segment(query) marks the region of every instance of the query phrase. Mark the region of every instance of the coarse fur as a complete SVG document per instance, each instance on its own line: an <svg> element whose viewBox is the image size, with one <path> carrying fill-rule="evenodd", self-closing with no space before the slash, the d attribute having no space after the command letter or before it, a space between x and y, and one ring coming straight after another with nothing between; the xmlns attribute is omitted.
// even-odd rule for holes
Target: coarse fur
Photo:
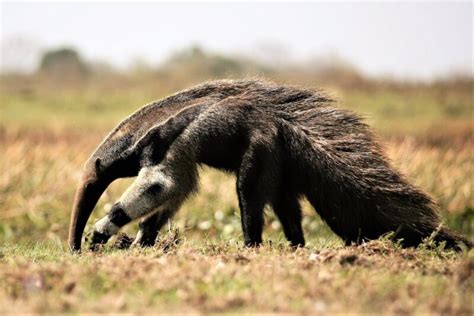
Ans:
<svg viewBox="0 0 474 316"><path fill-rule="evenodd" d="M366 124L354 113L334 107L332 99L318 92L259 81L245 81L245 89L236 89L237 93L229 94L211 105L194 105L186 107L173 116L151 128L120 156L122 160L138 162L141 170L136 180L114 206L104 221L119 227L134 219L149 215L166 219L173 215L187 197L196 190L199 164L204 164L237 174L237 187L245 244L251 247L262 243L263 211L265 205L271 205L281 222L287 238L294 247L304 245L299 199L305 196L328 226L348 244L374 239L390 232L405 246L416 246L429 236L437 243L444 242L449 248L462 249L461 243L471 248L471 242L442 226L434 201L425 193L412 185L390 166ZM111 234L102 221L98 222L93 235L93 243L105 243Z"/></svg>

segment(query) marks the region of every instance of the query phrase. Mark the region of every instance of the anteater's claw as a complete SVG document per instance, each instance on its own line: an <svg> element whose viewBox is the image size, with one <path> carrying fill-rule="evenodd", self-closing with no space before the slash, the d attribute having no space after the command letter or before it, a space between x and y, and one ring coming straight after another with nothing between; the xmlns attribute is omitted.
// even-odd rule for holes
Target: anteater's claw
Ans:
<svg viewBox="0 0 474 316"><path fill-rule="evenodd" d="M107 241L111 237L107 235L96 231L92 231L94 232L90 233L86 236L86 240L90 243L89 249L93 251L95 251L99 250L100 246L101 245L107 243Z"/></svg>

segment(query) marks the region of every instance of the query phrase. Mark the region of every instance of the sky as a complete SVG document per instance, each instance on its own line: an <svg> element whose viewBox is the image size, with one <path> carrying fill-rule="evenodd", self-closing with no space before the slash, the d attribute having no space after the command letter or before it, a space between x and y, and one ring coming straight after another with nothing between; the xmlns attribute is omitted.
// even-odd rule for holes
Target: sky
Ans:
<svg viewBox="0 0 474 316"><path fill-rule="evenodd" d="M172 52L195 44L217 53L234 54L250 54L273 61L303 61L322 56L339 56L370 76L391 76L403 78L427 79L453 72L473 73L473 32L472 28L473 6L471 1L459 2L309 2L289 3L282 2L194 3L172 2L168 3L132 2L5 2L1 2L1 53L2 69L11 68L33 69L38 60L41 50L67 45L77 48L86 58L103 60L122 68L129 67L134 60L144 59L153 65L163 63Z"/></svg>

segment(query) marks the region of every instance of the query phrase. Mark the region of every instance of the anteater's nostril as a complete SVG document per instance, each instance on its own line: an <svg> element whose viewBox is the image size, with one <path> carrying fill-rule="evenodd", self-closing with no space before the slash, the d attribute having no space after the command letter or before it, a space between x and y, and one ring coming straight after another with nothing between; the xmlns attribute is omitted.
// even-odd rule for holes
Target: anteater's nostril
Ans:
<svg viewBox="0 0 474 316"><path fill-rule="evenodd" d="M131 219L126 213L120 206L119 204L115 204L112 208L109 214L111 222L119 227L123 226L131 221Z"/></svg>

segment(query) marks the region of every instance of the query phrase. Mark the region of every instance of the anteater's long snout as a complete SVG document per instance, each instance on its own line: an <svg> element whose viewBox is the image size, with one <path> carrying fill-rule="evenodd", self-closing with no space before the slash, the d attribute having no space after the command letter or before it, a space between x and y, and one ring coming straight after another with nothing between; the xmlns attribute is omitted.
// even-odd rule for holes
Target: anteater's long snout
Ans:
<svg viewBox="0 0 474 316"><path fill-rule="evenodd" d="M84 179L79 185L76 192L71 217L69 232L69 239L68 241L71 251L80 251L81 247L81 241L86 224L93 210L102 194L111 182L110 180L97 179L96 177L84 177Z"/></svg>

